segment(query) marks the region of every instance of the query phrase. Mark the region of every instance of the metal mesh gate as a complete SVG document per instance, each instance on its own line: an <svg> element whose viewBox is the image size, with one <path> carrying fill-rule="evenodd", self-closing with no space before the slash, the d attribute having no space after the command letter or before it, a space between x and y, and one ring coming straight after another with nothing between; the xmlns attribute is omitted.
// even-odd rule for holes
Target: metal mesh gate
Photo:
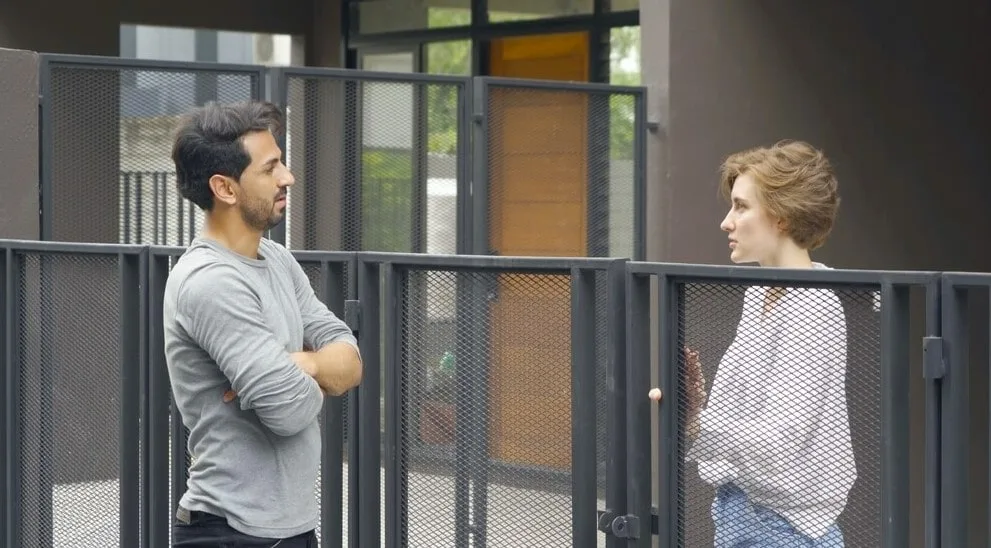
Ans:
<svg viewBox="0 0 991 548"><path fill-rule="evenodd" d="M681 456L686 460L682 495L686 509L681 532L685 547L713 546L713 520L720 520L720 543L753 535L755 525L794 527L814 537L845 538L848 546L880 546L880 466L881 422L880 319L874 291L861 289L771 288L741 285L685 284L682 297L684 309L679 328L680 341L695 354L681 360L683 380L699 378L703 384L697 394L689 385L678 415L686 430ZM778 507L824 506L816 512L755 514L740 502L744 487L753 501ZM715 438L723 435L735 435L733 444ZM732 485L716 489L713 484L722 485L733 476ZM723 472L728 463L733 463L734 471Z"/></svg>
<svg viewBox="0 0 991 548"><path fill-rule="evenodd" d="M349 491L350 465L354 462L355 448L350 442L355 422L353 397L350 393L338 398L327 398L319 420L323 434L324 444L315 492L321 511L317 532L323 547L347 546L349 516ZM187 449L189 431L181 423L181 418L171 401L171 393L163 356L153 352L152 369L158 368L160 384L150 388L157 391L156 398L167 402L170 409L167 422L149 426L149 437L168 436L168 460L160 459L155 485L168 487L154 495L159 498L155 507L161 509L161 514L147 517L155 523L156 531L170 531L170 525L175 509L185 490L191 456ZM354 289L352 258L349 254L297 251L295 255L318 298L340 318L345 319L344 302ZM151 298L161 302L168 273L183 250L179 249L158 248L153 250L152 269L157 269L156 287ZM161 331L161 308L151 307L150 327L153 333Z"/></svg>
<svg viewBox="0 0 991 548"><path fill-rule="evenodd" d="M491 546L514 545L572 546L595 541L595 509L605 497L604 473L598 482L597 440L605 438L605 409L599 408L597 394L607 390L597 379L614 374L608 365L597 363L598 346L595 294L606 291L610 261L598 264L575 261L575 271L560 267L568 262L538 259L515 268L500 262L458 257L419 264L415 259L383 258L384 306L385 356L384 360L385 442L386 452L397 456L385 461L385 545L434 546ZM540 507L543 516L537 525L528 512ZM615 345L614 335L605 329L606 346Z"/></svg>
<svg viewBox="0 0 991 548"><path fill-rule="evenodd" d="M142 61L104 58L48 55L42 56L41 86L42 90L41 129L42 145L42 238L48 240L169 245L186 245L202 227L202 213L181 198L176 189L171 154L172 134L179 117L190 109L210 101L230 102L262 97L264 75L262 67Z"/></svg>
<svg viewBox="0 0 991 548"><path fill-rule="evenodd" d="M459 198L465 178L467 136L464 132L466 79L415 74L399 75L347 70L283 68L278 79L288 118L287 152L288 164L298 179L291 191L285 242L295 249L332 249L449 254L457 252Z"/></svg>
<svg viewBox="0 0 991 548"><path fill-rule="evenodd" d="M11 497L12 539L19 546L63 546L98 547L136 543L139 532L140 484L138 458L141 448L138 435L140 354L138 326L125 321L138 313L140 268L138 253L70 253L66 248L13 249L5 257L5 302L8 333L4 341L12 361L8 363L6 386L7 416L14 442L5 456Z"/></svg>
<svg viewBox="0 0 991 548"><path fill-rule="evenodd" d="M474 224L475 252L517 256L643 257L642 182L643 178L644 90L605 85L475 78L475 112L482 120L476 127L474 150L474 180L487 182L488 189L475 206L481 216Z"/></svg>
<svg viewBox="0 0 991 548"><path fill-rule="evenodd" d="M651 375L638 364L653 362L662 394L657 414L657 532L662 543L685 547L733 545L798 533L854 547L909 545L910 515L925 504L910 485L910 460L919 467L937 443L928 428L912 432L906 406L917 389L909 367L911 334L933 327L936 308L926 306L938 289L938 274L807 269L768 273L769 269L693 265L633 263L628 280L630 388L647 384ZM632 454L639 454L637 431L649 431L651 402L630 400ZM631 468L629 513L644 515L651 495L634 486L638 472ZM657 354L651 357L651 284L656 282ZM923 314L912 314L912 307L922 305Z"/></svg>

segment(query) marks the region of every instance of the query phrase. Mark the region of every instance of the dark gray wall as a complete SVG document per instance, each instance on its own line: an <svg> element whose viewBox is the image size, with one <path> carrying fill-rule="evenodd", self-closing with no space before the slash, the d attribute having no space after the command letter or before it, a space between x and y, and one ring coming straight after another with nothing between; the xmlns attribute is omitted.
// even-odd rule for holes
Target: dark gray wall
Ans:
<svg viewBox="0 0 991 548"><path fill-rule="evenodd" d="M14 48L45 53L62 53L115 56L119 54L119 24L124 23L288 34L304 37L306 48L306 64L314 66L340 66L341 44L339 0L320 0L281 2L266 0L220 0L208 2L193 0L179 0L163 3L150 0L68 2L61 0L11 0L0 3L0 47Z"/></svg>
<svg viewBox="0 0 991 548"><path fill-rule="evenodd" d="M0 239L37 239L39 235L38 209L39 205L37 187L39 179L38 144L38 56L34 52L0 49L0 125L4 129L0 136L0 165L4 169L0 183Z"/></svg>
<svg viewBox="0 0 991 548"><path fill-rule="evenodd" d="M988 91L991 9L985 1L955 2L952 9L935 9L931 2L870 3L782 2L722 2L695 0L665 0L642 4L644 81L650 88L650 111L664 130L649 137L648 258L652 260L728 264L726 240L718 225L727 208L717 195L717 168L727 153L785 138L805 139L823 148L835 163L844 201L834 235L815 257L837 267L893 269L991 270L991 254L981 242L991 228L986 209L991 190L986 181L986 158L991 136L991 109L984 97ZM971 545L986 542L987 480L987 359L985 339L983 360L974 360L971 369L971 501ZM912 436L912 543L921 542L921 434ZM922 426L923 397L916 352L911 374L912 424ZM986 339L986 314L976 329ZM913 335L922 335L921 316L917 316Z"/></svg>

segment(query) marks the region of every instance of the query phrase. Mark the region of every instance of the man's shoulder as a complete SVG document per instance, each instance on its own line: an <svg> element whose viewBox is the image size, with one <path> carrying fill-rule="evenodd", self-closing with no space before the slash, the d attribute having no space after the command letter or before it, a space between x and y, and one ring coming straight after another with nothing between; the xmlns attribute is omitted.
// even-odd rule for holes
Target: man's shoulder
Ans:
<svg viewBox="0 0 991 548"><path fill-rule="evenodd" d="M291 252L283 245L273 240L266 238L262 238L259 247L259 251L262 256L275 259L281 264L289 266L295 259Z"/></svg>
<svg viewBox="0 0 991 548"><path fill-rule="evenodd" d="M177 298L182 295L191 293L199 297L207 297L227 288L245 283L244 279L236 265L208 246L192 247L179 257L170 272L166 282L166 291L175 294Z"/></svg>

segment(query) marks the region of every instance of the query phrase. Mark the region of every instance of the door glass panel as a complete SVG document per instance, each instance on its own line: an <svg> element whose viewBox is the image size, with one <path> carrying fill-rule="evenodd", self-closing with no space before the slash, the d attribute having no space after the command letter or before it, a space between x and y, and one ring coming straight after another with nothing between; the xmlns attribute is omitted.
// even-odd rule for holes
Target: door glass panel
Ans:
<svg viewBox="0 0 991 548"><path fill-rule="evenodd" d="M488 15L489 21L494 23L540 19L579 15L585 15L593 13L593 0L488 0Z"/></svg>
<svg viewBox="0 0 991 548"><path fill-rule="evenodd" d="M352 0L350 4L352 20L352 33L364 35L388 32L469 26L471 17L470 0L379 0L357 1Z"/></svg>

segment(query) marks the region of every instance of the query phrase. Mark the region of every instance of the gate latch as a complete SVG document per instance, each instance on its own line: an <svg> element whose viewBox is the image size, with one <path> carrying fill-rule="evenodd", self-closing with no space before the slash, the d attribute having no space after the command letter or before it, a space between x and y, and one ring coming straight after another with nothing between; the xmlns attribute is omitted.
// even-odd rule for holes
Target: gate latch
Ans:
<svg viewBox="0 0 991 548"><path fill-rule="evenodd" d="M640 531L640 521L638 517L634 515L617 515L611 511L607 510L598 512L598 529L605 534L613 536L617 538L638 539Z"/></svg>

